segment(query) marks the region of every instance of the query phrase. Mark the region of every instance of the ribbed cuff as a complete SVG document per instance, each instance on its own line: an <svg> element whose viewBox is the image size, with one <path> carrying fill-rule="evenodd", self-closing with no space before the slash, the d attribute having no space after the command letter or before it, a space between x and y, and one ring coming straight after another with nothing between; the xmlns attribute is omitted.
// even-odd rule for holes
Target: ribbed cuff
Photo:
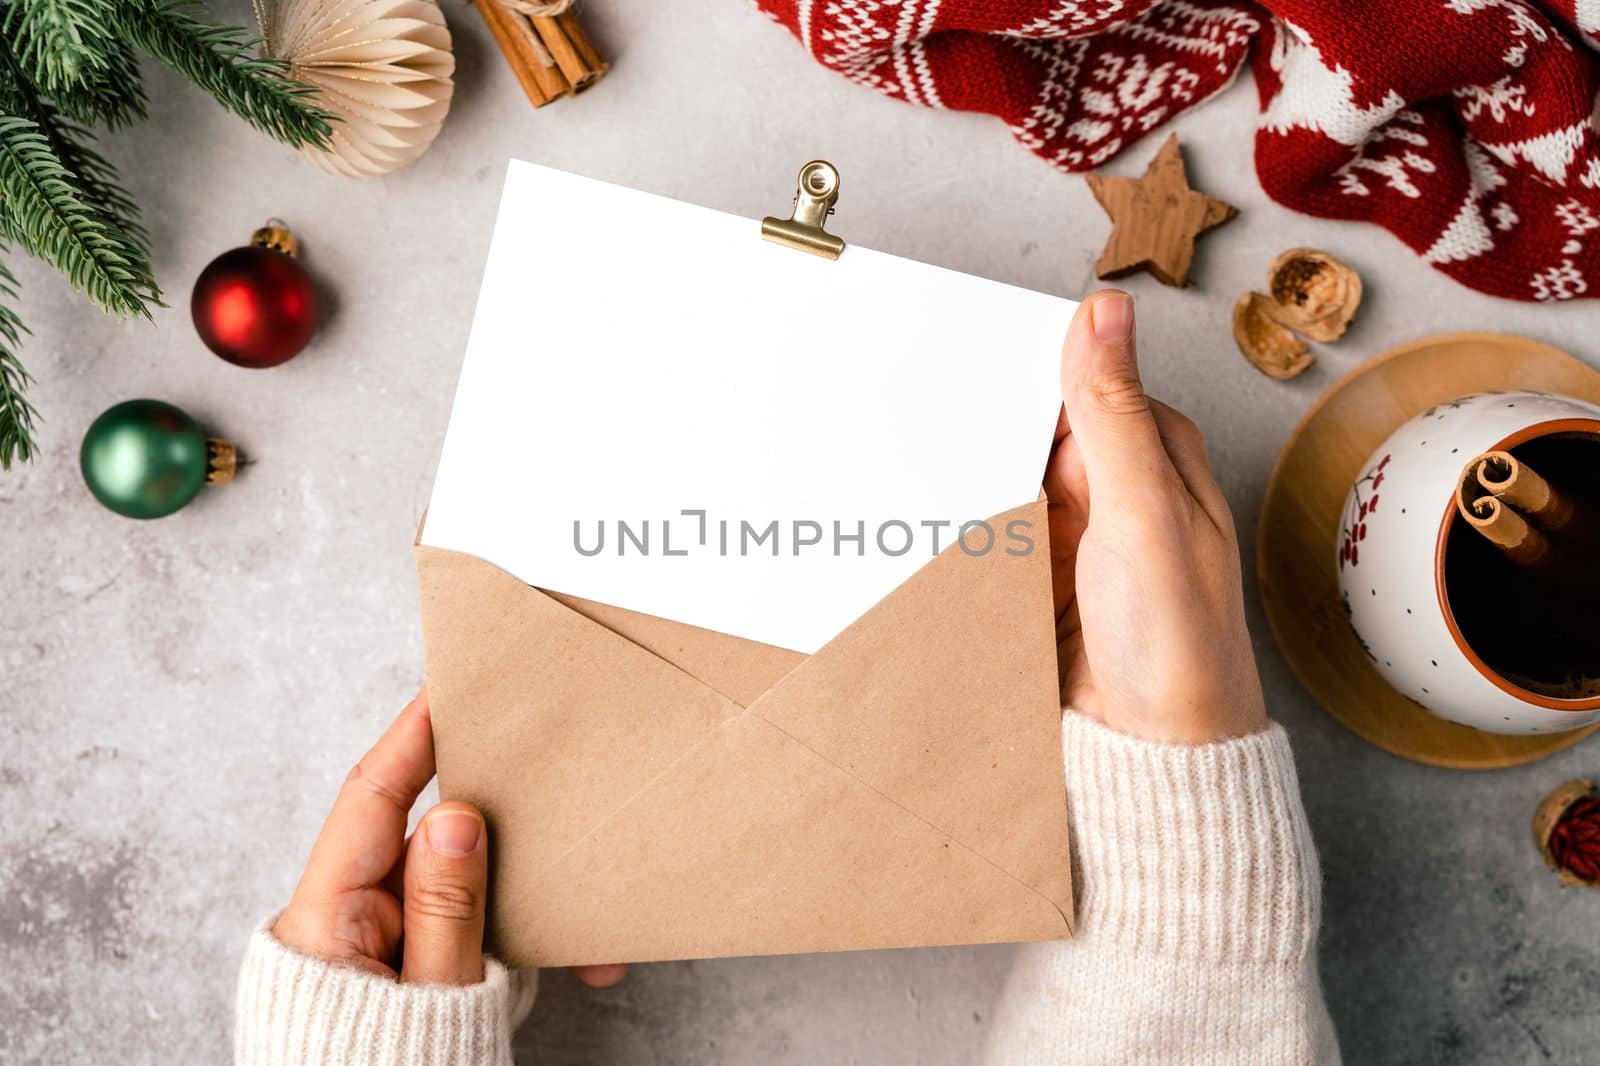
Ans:
<svg viewBox="0 0 1600 1066"><path fill-rule="evenodd" d="M1218 961L1298 965L1310 951L1320 919L1320 871L1302 806L1292 754L1284 730L1275 724L1258 734L1200 746L1163 745L1119 734L1083 716L1068 711L1062 726L1076 884L1080 886L1079 927L1084 935L1110 937L1141 953Z"/></svg>
<svg viewBox="0 0 1600 1066"><path fill-rule="evenodd" d="M251 936L242 965L236 1001L235 1066L419 1066L448 1063L460 1066L512 1066L511 1034L530 1009L536 989L536 973L514 973L492 958L485 958L485 979L479 984L461 987L401 984L390 978L296 953L270 934L276 915L262 923Z"/></svg>

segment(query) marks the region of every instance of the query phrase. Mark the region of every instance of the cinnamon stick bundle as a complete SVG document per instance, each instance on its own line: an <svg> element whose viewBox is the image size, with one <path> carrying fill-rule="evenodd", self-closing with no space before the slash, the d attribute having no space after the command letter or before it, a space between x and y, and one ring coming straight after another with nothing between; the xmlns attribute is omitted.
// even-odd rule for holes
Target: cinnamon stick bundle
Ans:
<svg viewBox="0 0 1600 1066"><path fill-rule="evenodd" d="M562 97L582 91L597 80L610 68L578 23L569 0L541 4L532 0L473 0L529 100L537 108Z"/></svg>
<svg viewBox="0 0 1600 1066"><path fill-rule="evenodd" d="M1565 535L1576 531L1577 508L1569 499L1523 461L1505 451L1488 451L1467 462L1459 479L1456 503L1459 515L1515 563L1545 570L1559 563L1561 551L1556 542L1567 540Z"/></svg>
<svg viewBox="0 0 1600 1066"><path fill-rule="evenodd" d="M1552 487L1547 480L1508 452L1490 451L1475 459L1475 478L1486 492L1507 502L1542 528L1551 532L1559 532L1575 519L1576 507L1567 497Z"/></svg>

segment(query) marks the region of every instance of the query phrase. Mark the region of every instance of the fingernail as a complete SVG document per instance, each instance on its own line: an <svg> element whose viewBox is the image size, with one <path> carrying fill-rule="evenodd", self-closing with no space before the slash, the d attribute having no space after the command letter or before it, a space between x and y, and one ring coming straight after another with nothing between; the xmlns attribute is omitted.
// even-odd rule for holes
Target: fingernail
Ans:
<svg viewBox="0 0 1600 1066"><path fill-rule="evenodd" d="M1133 307L1131 297L1124 293L1114 292L1095 300L1091 308L1091 320L1095 337L1102 342L1125 342L1131 335L1133 323Z"/></svg>
<svg viewBox="0 0 1600 1066"><path fill-rule="evenodd" d="M427 832L430 845L439 853L449 855L466 855L474 851L481 835L482 823L475 815L457 811L444 811L433 815L427 819Z"/></svg>

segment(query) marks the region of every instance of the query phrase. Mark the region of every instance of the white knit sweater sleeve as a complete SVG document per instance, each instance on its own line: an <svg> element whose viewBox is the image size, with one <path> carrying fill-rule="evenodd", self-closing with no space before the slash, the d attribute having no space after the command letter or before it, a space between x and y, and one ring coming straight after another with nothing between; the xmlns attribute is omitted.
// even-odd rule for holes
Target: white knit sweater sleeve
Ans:
<svg viewBox="0 0 1600 1066"><path fill-rule="evenodd" d="M511 1034L530 1011L537 986L536 971L511 971L492 958L485 958L485 979L479 984L461 987L405 984L383 976L299 954L275 939L270 931L275 915L253 932L242 964L236 1000L235 1066L513 1066Z"/></svg>
<svg viewBox="0 0 1600 1066"><path fill-rule="evenodd" d="M1278 725L1248 737L1194 747L1168 746L1129 738L1070 712L1063 723L1066 775L1078 909L1074 940L1022 946L997 1008L989 1058L993 1066L1074 1066L1078 1064L1234 1066L1324 1066L1340 1060L1317 974L1315 940L1320 919L1320 875L1286 735Z"/></svg>

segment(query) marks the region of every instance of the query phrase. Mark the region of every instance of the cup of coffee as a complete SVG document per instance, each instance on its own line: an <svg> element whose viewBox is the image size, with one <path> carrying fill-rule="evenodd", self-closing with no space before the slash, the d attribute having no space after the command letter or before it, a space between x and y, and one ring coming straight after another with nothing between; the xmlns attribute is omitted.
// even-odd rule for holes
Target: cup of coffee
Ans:
<svg viewBox="0 0 1600 1066"><path fill-rule="evenodd" d="M1600 721L1600 519L1600 407L1568 397L1529 392L1499 392L1465 396L1427 409L1391 434L1364 464L1345 501L1335 563L1346 613L1364 651L1393 688L1439 717L1488 732L1508 734L1557 733Z"/></svg>

